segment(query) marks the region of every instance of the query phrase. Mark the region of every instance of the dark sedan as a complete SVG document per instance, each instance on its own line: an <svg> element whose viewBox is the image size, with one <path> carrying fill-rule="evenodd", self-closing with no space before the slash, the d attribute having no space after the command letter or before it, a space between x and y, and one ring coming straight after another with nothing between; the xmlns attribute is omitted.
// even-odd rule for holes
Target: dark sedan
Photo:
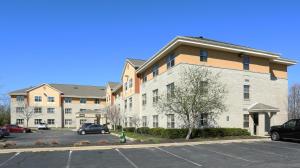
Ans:
<svg viewBox="0 0 300 168"><path fill-rule="evenodd" d="M277 141L283 139L300 140L300 119L293 119L288 121L282 125L274 126L271 127L270 132L271 138L273 141Z"/></svg>
<svg viewBox="0 0 300 168"><path fill-rule="evenodd" d="M97 124L88 124L90 125L85 125L85 126L80 128L77 132L78 132L78 134L82 135L89 134L93 134L102 133L100 134L108 133L109 131L109 130L106 126Z"/></svg>

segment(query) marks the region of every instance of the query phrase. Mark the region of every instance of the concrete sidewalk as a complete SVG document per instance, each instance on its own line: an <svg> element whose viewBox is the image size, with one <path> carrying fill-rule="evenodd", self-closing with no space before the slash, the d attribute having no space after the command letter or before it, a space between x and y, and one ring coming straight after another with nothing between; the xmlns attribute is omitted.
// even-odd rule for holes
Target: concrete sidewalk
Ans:
<svg viewBox="0 0 300 168"><path fill-rule="evenodd" d="M219 140L211 141L191 142L170 143L152 144L141 144L121 145L117 145L97 146L91 146L71 147L59 147L39 148L30 148L10 149L2 149L1 148L0 153L12 153L31 152L36 152L57 151L85 151L102 150L117 149L115 148L122 149L127 149L148 148L166 147L179 146L195 145L208 144L221 144L230 143L251 142L266 142L271 140L269 138L265 138L263 139L247 139L227 140Z"/></svg>

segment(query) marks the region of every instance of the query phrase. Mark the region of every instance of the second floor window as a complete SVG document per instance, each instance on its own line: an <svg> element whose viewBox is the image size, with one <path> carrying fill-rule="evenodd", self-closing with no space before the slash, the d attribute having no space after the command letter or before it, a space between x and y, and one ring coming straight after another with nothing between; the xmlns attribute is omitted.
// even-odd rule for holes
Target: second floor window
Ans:
<svg viewBox="0 0 300 168"><path fill-rule="evenodd" d="M170 83L172 84L168 84L167 87L167 98L169 99L174 96L175 88L175 87L174 83Z"/></svg>
<svg viewBox="0 0 300 168"><path fill-rule="evenodd" d="M159 66L160 65L156 64L154 65L153 65L152 69L152 73L153 77L156 77L159 73Z"/></svg>
<svg viewBox="0 0 300 168"><path fill-rule="evenodd" d="M250 98L250 85L244 85L244 100L249 100Z"/></svg>
<svg viewBox="0 0 300 168"><path fill-rule="evenodd" d="M167 59L167 69L168 69L174 66L175 64L175 58L174 54L172 54L168 56Z"/></svg>
<svg viewBox="0 0 300 168"><path fill-rule="evenodd" d="M158 89L154 90L153 91L153 104L156 104L158 101Z"/></svg>
<svg viewBox="0 0 300 168"><path fill-rule="evenodd" d="M205 50L200 50L200 61L203 62L207 62L208 56L208 52Z"/></svg>
<svg viewBox="0 0 300 168"><path fill-rule="evenodd" d="M127 87L132 88L133 84L133 80L131 79L130 79L128 84L129 86Z"/></svg>
<svg viewBox="0 0 300 168"><path fill-rule="evenodd" d="M40 96L35 96L35 102L41 102L42 101L42 97Z"/></svg>
<svg viewBox="0 0 300 168"><path fill-rule="evenodd" d="M142 97L142 104L144 107L147 103L147 99L146 94L143 94Z"/></svg>
<svg viewBox="0 0 300 168"><path fill-rule="evenodd" d="M86 104L86 98L80 98L80 103L82 104Z"/></svg>
<svg viewBox="0 0 300 168"><path fill-rule="evenodd" d="M64 99L65 103L71 103L72 102L72 98L67 97L65 98Z"/></svg>
<svg viewBox="0 0 300 168"><path fill-rule="evenodd" d="M128 90L128 86L126 81L124 84L125 90L126 92Z"/></svg>
<svg viewBox="0 0 300 168"><path fill-rule="evenodd" d="M88 110L84 109L80 109L80 112L86 112Z"/></svg>
<svg viewBox="0 0 300 168"><path fill-rule="evenodd" d="M202 81L200 82L201 88L201 93L205 95L206 94L208 93L208 81Z"/></svg>
<svg viewBox="0 0 300 168"><path fill-rule="evenodd" d="M24 107L16 107L16 113L23 113L24 111Z"/></svg>
<svg viewBox="0 0 300 168"><path fill-rule="evenodd" d="M48 102L54 102L54 97L48 97Z"/></svg>
<svg viewBox="0 0 300 168"><path fill-rule="evenodd" d="M42 108L40 107L35 107L34 109L34 113L42 113Z"/></svg>
<svg viewBox="0 0 300 168"><path fill-rule="evenodd" d="M127 108L127 100L124 101L124 107L126 111Z"/></svg>
<svg viewBox="0 0 300 168"><path fill-rule="evenodd" d="M100 99L95 99L95 104L100 104Z"/></svg>
<svg viewBox="0 0 300 168"><path fill-rule="evenodd" d="M249 70L250 61L250 57L246 55L244 55L243 58L243 70Z"/></svg>
<svg viewBox="0 0 300 168"><path fill-rule="evenodd" d="M16 101L21 102L25 101L24 100L24 96L17 96L16 99Z"/></svg>
<svg viewBox="0 0 300 168"><path fill-rule="evenodd" d="M47 108L47 113L54 113L55 112L55 108Z"/></svg>
<svg viewBox="0 0 300 168"><path fill-rule="evenodd" d="M72 112L72 108L65 108L65 114L71 114Z"/></svg>

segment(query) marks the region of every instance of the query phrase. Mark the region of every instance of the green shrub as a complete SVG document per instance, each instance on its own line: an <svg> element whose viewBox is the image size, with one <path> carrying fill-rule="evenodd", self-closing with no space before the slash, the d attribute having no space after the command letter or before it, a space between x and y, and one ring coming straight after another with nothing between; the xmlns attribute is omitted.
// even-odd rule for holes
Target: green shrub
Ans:
<svg viewBox="0 0 300 168"><path fill-rule="evenodd" d="M142 128L137 128L136 132L139 134L149 134L150 130L150 128L146 127L140 127Z"/></svg>
<svg viewBox="0 0 300 168"><path fill-rule="evenodd" d="M188 132L188 129L165 129L162 133L161 137L162 136L164 138L172 139L181 138L185 138Z"/></svg>
<svg viewBox="0 0 300 168"><path fill-rule="evenodd" d="M135 132L135 127L127 127L123 129L125 132Z"/></svg>
<svg viewBox="0 0 300 168"><path fill-rule="evenodd" d="M152 128L149 130L149 134L155 136L162 136L162 134L165 129L163 128Z"/></svg>

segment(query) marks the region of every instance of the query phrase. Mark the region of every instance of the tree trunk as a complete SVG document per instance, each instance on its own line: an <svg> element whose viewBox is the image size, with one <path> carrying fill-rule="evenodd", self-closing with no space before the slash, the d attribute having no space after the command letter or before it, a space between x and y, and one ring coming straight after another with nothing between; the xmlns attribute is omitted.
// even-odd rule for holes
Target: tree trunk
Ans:
<svg viewBox="0 0 300 168"><path fill-rule="evenodd" d="M192 137L191 136L193 129L192 127L189 127L188 133L186 137L186 140L188 140Z"/></svg>
<svg viewBox="0 0 300 168"><path fill-rule="evenodd" d="M26 128L28 128L28 125L29 119L25 120L27 121L26 124Z"/></svg>

